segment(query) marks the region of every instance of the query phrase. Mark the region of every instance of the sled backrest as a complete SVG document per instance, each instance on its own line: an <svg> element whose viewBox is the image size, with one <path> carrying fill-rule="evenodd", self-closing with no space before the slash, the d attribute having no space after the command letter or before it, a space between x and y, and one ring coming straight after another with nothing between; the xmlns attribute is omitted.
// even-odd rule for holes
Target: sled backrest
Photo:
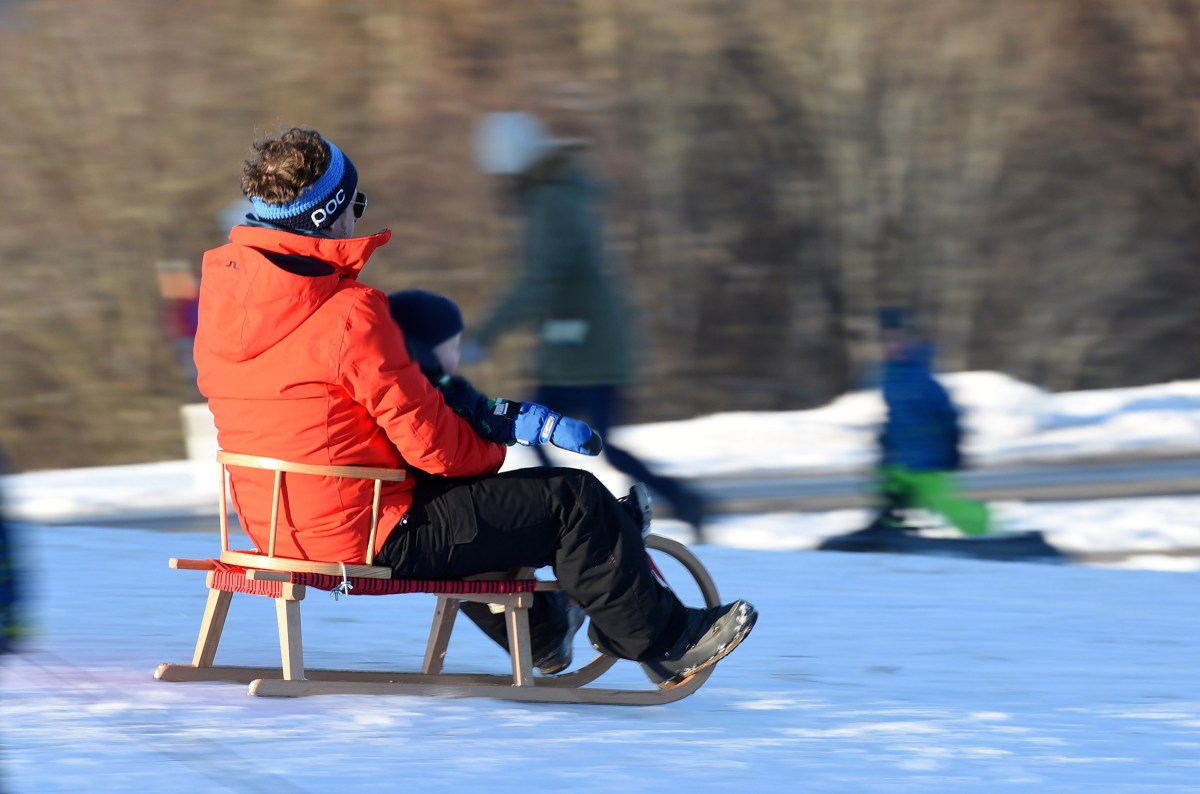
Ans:
<svg viewBox="0 0 1200 794"><path fill-rule="evenodd" d="M372 565L379 518L383 483L404 481L407 473L402 470L354 466L332 466L298 463L266 457L219 451L216 459L220 466L219 509L220 543L220 561L229 564L268 570L292 571L372 578L390 578L390 568ZM275 557L278 520L285 473L374 480L374 485L370 529L364 556L366 565L352 565L339 563L317 562ZM274 471L267 554L232 551L229 546L228 509L228 471L231 466Z"/></svg>

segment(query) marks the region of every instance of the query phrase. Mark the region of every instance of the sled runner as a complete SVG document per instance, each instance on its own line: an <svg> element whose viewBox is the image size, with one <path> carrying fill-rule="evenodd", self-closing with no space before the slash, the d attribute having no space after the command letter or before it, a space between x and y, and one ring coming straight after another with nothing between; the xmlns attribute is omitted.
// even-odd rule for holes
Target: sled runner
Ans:
<svg viewBox="0 0 1200 794"><path fill-rule="evenodd" d="M535 579L532 569L522 569L507 576L449 580L392 579L390 568L371 565L383 482L403 480L404 471L344 466L318 466L219 451L220 476L219 511L221 551L216 559L170 559L171 568L206 571L207 601L191 664L160 664L153 675L163 681L222 681L246 683L251 695L291 697L324 694L392 694L490 698L534 702L652 705L676 701L697 691L712 672L711 666L674 685L658 689L620 689L589 686L619 660L601 653L577 669L555 676L534 676L528 615L536 591L559 589L557 582ZM430 593L438 596L420 670L385 672L305 668L304 663L300 605L309 587L354 596ZM305 561L274 556L278 511L286 508L283 485L285 474L349 477L375 480L375 493L365 565ZM492 604L504 611L511 655L511 673L445 673L442 668L459 607L464 600ZM281 657L281 667L222 666L213 663L234 593L269 597L275 601ZM230 465L275 471L268 553L230 550L226 482ZM674 560L694 582L708 607L720 604L717 588L703 565L683 544L651 534L646 543L653 563L658 554Z"/></svg>

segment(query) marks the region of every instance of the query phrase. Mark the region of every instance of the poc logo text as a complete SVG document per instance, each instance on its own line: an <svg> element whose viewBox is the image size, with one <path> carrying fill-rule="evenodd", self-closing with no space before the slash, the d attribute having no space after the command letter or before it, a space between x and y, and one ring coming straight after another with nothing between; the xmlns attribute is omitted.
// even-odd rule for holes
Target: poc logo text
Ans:
<svg viewBox="0 0 1200 794"><path fill-rule="evenodd" d="M320 227L347 199L347 192L343 189L339 189L326 203L324 206L318 208L311 213L310 217L315 227Z"/></svg>

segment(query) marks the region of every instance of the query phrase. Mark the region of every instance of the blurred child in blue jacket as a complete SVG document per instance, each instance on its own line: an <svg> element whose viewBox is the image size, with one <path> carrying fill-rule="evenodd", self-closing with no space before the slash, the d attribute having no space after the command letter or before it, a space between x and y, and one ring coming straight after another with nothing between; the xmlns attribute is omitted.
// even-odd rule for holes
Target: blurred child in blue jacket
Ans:
<svg viewBox="0 0 1200 794"><path fill-rule="evenodd" d="M910 508L920 508L939 514L965 534L975 536L987 534L990 526L988 505L962 497L956 472L962 467L960 416L946 389L934 376L932 368L933 347L911 333L906 310L889 307L880 311L880 333L884 356L881 387L888 415L879 437L881 456L879 467L880 485L885 503L875 526L903 528L903 510Z"/></svg>

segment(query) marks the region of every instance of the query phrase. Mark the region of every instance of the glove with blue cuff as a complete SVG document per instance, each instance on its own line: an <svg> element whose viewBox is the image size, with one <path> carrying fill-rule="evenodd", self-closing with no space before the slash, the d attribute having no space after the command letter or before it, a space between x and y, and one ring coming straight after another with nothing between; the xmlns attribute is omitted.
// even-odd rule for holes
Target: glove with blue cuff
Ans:
<svg viewBox="0 0 1200 794"><path fill-rule="evenodd" d="M514 403L503 400L495 400L494 412L498 415L509 415L513 420L513 435L515 442L524 445L535 445L548 443L565 450L589 456L599 455L603 450L603 440L586 423L557 413L542 405L530 402Z"/></svg>

